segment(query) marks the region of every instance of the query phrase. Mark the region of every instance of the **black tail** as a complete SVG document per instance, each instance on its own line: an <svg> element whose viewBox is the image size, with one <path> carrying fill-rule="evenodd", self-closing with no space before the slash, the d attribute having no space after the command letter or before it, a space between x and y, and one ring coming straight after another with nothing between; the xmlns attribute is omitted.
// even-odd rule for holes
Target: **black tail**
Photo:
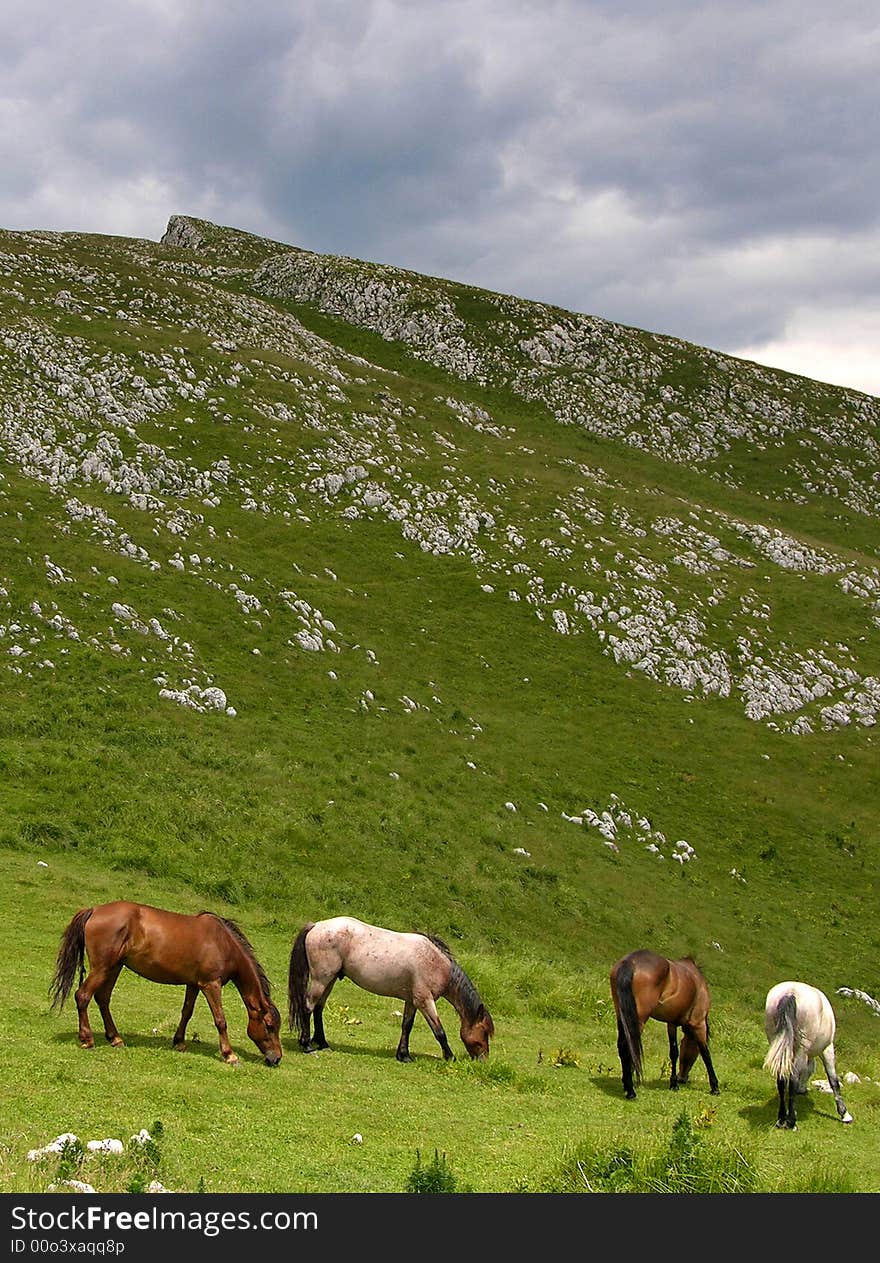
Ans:
<svg viewBox="0 0 880 1263"><path fill-rule="evenodd" d="M52 998L52 1009L62 1006L72 989L75 974L79 969L79 985L82 985L85 974L84 962L85 952L85 926L93 911L91 907L77 912L71 920L62 936L57 956L55 973L48 992Z"/></svg>
<svg viewBox="0 0 880 1263"><path fill-rule="evenodd" d="M616 992L619 1030L623 1033L631 1061L633 1078L636 1083L641 1082L642 1072L642 1043L637 1011L632 987L634 968L632 960L627 957L620 966L616 975Z"/></svg>
<svg viewBox="0 0 880 1263"><path fill-rule="evenodd" d="M306 1007L306 998L310 972L305 939L315 923L307 923L298 934L291 951L288 978L289 1020L290 1028L301 1034L307 1029L308 1015Z"/></svg>

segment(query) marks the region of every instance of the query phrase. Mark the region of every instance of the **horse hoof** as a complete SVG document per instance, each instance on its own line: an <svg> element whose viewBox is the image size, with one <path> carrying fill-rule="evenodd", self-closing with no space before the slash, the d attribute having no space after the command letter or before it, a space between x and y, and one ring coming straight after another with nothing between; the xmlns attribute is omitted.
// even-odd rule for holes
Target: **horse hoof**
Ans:
<svg viewBox="0 0 880 1263"><path fill-rule="evenodd" d="M173 1043L173 1050L177 1052L182 1052L186 1050L186 1043L183 1041Z"/></svg>
<svg viewBox="0 0 880 1263"><path fill-rule="evenodd" d="M636 1100L636 1094L633 1090L625 1094L626 1100Z"/></svg>
<svg viewBox="0 0 880 1263"><path fill-rule="evenodd" d="M852 1123L854 1120L852 1115L848 1111L842 1116L841 1121L842 1123L847 1124Z"/></svg>
<svg viewBox="0 0 880 1263"><path fill-rule="evenodd" d="M113 1048L117 1049L124 1048L124 1042L121 1038L119 1039L115 1039L110 1041Z"/></svg>
<svg viewBox="0 0 880 1263"><path fill-rule="evenodd" d="M238 1066L239 1062L237 1055L232 1054L224 1058L225 1064L234 1067Z"/></svg>
<svg viewBox="0 0 880 1263"><path fill-rule="evenodd" d="M403 1055L399 1054L396 1054L396 1058L399 1062L404 1063L410 1063L413 1061L413 1057L408 1054Z"/></svg>
<svg viewBox="0 0 880 1263"><path fill-rule="evenodd" d="M716 1086L710 1089L710 1095L716 1096L720 1095L720 1087Z"/></svg>

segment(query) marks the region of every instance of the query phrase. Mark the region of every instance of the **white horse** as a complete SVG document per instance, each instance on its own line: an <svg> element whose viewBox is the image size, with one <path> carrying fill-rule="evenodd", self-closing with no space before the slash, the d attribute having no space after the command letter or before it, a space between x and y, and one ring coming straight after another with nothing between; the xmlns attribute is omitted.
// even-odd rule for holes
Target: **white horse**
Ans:
<svg viewBox="0 0 880 1263"><path fill-rule="evenodd" d="M834 1040L836 1029L835 1017L830 1002L823 992L808 984L795 981L786 981L773 986L768 993L765 1008L765 1030L770 1045L763 1066L776 1076L779 1099L777 1127L795 1130L797 1125L794 1102L795 1094L806 1094L818 1055L823 1062L841 1123L851 1123L853 1119L842 1099L835 1061Z"/></svg>

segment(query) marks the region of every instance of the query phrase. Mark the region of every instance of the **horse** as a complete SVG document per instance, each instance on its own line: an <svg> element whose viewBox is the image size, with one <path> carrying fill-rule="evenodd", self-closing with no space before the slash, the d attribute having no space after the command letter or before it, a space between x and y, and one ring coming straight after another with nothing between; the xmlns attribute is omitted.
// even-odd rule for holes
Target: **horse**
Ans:
<svg viewBox="0 0 880 1263"><path fill-rule="evenodd" d="M228 1040L221 995L222 986L231 979L240 994L248 1014L247 1033L271 1067L277 1065L282 1058L280 1013L271 999L269 981L239 925L212 912L184 915L137 903L118 901L77 911L63 933L58 951L54 977L49 990L53 1008L62 1007L72 988L75 974L79 970L79 986L74 995L79 1017L79 1046L93 1050L94 1040L88 1017L88 1005L94 995L102 1016L106 1039L116 1048L124 1046L109 1009L110 997L123 966L156 983L184 985L186 989L180 1020L172 1041L178 1051L185 1049L185 1032L200 990L206 998L218 1032L221 1057L230 1066L239 1062ZM85 977L84 957L87 953L90 969Z"/></svg>
<svg viewBox="0 0 880 1263"><path fill-rule="evenodd" d="M836 1032L835 1016L828 998L821 990L803 982L787 981L774 985L768 993L765 1005L765 1031L770 1045L763 1064L776 1078L779 1104L776 1127L796 1131L795 1094L806 1095L817 1055L822 1059L835 1100L838 1115L842 1123L851 1123L853 1119L842 1099L833 1042Z"/></svg>
<svg viewBox="0 0 880 1263"><path fill-rule="evenodd" d="M444 1060L455 1059L434 1002L442 996L456 1009L460 1019L460 1036L471 1059L487 1059L490 1036L494 1035L494 1022L476 988L442 940L427 934L399 932L374 926L346 915L306 924L295 939L290 956L288 986L290 1027L298 1032L300 1048L309 1053L329 1047L323 1027L323 1010L335 981L346 977L362 988L377 995L396 997L405 1003L396 1057L399 1062L410 1062L409 1038L417 1010L423 1014L441 1048ZM310 1019L314 1017L314 1039L310 1035Z"/></svg>
<svg viewBox="0 0 880 1263"><path fill-rule="evenodd" d="M687 1081L689 1073L699 1053L707 1069L711 1094L717 1095L720 1090L708 1047L710 995L706 980L693 958L671 960L652 951L642 949L630 953L615 963L610 974L611 989L617 1021L617 1046L621 1064L623 1088L627 1099L636 1099L634 1083L642 1080L642 1030L649 1017L667 1023L671 1066L670 1089L675 1090ZM683 1031L680 1060L677 1038L678 1027Z"/></svg>

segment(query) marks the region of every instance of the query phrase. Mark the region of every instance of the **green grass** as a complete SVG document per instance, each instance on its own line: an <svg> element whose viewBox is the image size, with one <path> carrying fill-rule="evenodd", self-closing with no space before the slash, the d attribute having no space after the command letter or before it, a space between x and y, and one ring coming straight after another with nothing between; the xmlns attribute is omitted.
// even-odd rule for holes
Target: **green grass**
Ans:
<svg viewBox="0 0 880 1263"><path fill-rule="evenodd" d="M3 854L0 911L6 967L0 980L6 1091L0 1111L0 1189L37 1192L57 1178L56 1164L28 1164L25 1154L69 1130L85 1140L128 1136L162 1122L160 1181L169 1189L217 1191L405 1191L419 1150L425 1163L436 1149L446 1157L460 1191L579 1191L577 1161L590 1171L626 1146L639 1181L659 1160L682 1113L707 1147L706 1169L725 1172L733 1151L742 1153L755 1191L844 1188L876 1192L876 1128L880 1110L876 1035L853 1001L840 1001L839 1068L857 1067L864 1081L845 1090L855 1124L840 1126L831 1097L814 1092L799 1101L799 1130L791 1135L775 1130L776 1089L763 1069L762 997L714 986L713 1055L723 1089L713 1098L698 1067L689 1086L671 1094L665 1083L666 1032L655 1022L645 1031L646 1077L635 1103L623 1099L610 1000L599 962L550 969L538 953L458 952L493 1012L498 1030L488 1063L445 1062L421 1018L412 1032L413 1064L395 1062L399 1004L340 982L328 1006L326 1025L331 1051L306 1056L286 1034L283 1063L269 1070L245 1036L244 1010L232 987L223 993L231 1040L242 1061L236 1070L223 1065L205 1002L198 1001L186 1053L170 1048L183 991L146 982L125 971L117 984L112 1008L127 1047L114 1051L99 1038L93 1053L79 1049L73 1008L50 1012L47 993L59 934L77 906L122 895L188 911L201 907L199 897L136 873L102 874L80 859L58 856L40 869L32 856ZM284 993L287 955L298 921L255 907L235 909L280 995ZM78 1175L103 1192L126 1187L135 1172L129 1158L87 1155ZM453 1045L458 1046L455 1014L441 1001L440 1009Z"/></svg>

